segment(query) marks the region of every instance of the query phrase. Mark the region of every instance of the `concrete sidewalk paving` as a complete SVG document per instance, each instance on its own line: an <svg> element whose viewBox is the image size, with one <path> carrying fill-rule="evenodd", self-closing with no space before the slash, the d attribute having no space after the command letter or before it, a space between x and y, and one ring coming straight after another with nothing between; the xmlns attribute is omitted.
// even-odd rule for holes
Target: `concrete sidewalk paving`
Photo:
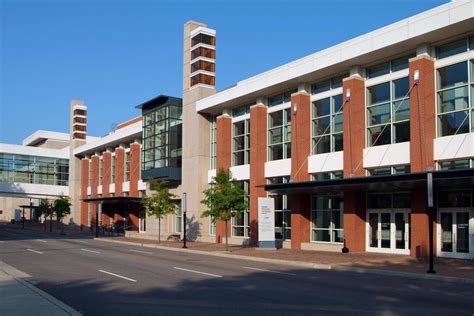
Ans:
<svg viewBox="0 0 474 316"><path fill-rule="evenodd" d="M31 277L27 274L14 268L1 261L0 262L0 315L81 315L81 314L52 296L36 287L24 279Z"/></svg>
<svg viewBox="0 0 474 316"><path fill-rule="evenodd" d="M470 260L435 258L435 266L436 274L426 274L429 262L404 255L396 255L372 253L353 253L345 254L333 252L311 251L289 249L269 250L261 250L257 248L229 245L230 252L225 252L223 244L196 242L187 242L188 249L182 249L182 242L165 241L159 244L153 240L123 237L102 237L94 239L105 241L138 246L184 252L231 258L276 264L319 269L387 275L417 279L427 279L450 282L458 282L474 284L474 262Z"/></svg>

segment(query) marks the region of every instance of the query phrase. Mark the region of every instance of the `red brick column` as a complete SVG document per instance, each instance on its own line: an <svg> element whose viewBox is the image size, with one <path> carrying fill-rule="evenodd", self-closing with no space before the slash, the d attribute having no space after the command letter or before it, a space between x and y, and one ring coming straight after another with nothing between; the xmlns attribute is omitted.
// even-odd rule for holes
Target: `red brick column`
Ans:
<svg viewBox="0 0 474 316"><path fill-rule="evenodd" d="M88 181L89 173L89 166L90 160L88 159L82 159L81 162L81 202L80 201L81 207L81 225L87 226L88 224L88 202L86 202L82 201L82 199L86 199L88 197L87 194Z"/></svg>
<svg viewBox="0 0 474 316"><path fill-rule="evenodd" d="M343 173L345 178L352 176L356 177L365 176L365 171L363 167L363 151L365 147L365 117L366 113L365 106L365 87L364 80L359 77L356 76L347 78L343 82L343 95L345 101L343 111L344 127L343 125L344 135L343 143L344 149L344 169ZM344 235L349 252L364 252L366 235L365 233L366 211L365 198L366 192L344 192L344 212L343 216L344 226ZM350 98L346 99L346 94L348 89L350 89Z"/></svg>
<svg viewBox="0 0 474 316"><path fill-rule="evenodd" d="M291 170L291 176L294 182L310 181L310 176L308 173L308 158L311 153L311 105L309 92L301 91L292 94L291 99ZM310 226L311 196L308 194L300 194L296 195L291 195L290 199L291 217L291 247L294 249L301 249L301 243L310 242Z"/></svg>
<svg viewBox="0 0 474 316"><path fill-rule="evenodd" d="M414 85L414 75L415 71L419 71L419 82L412 90L410 94L410 150L411 172L423 172L430 168L434 168L434 148L433 143L436 136L436 130L435 126L436 118L435 100L436 96L434 60L428 56L420 56L411 59L409 68L410 78L410 86ZM411 197L411 219L410 223L411 235L411 256L422 257L428 255L429 249L429 221L426 202L426 190L417 190L412 192ZM434 231L435 245L436 243L436 225Z"/></svg>
<svg viewBox="0 0 474 316"><path fill-rule="evenodd" d="M123 196L123 190L124 174L125 166L124 168L125 160L125 149L120 147L115 149L115 160L116 158L115 165L115 196Z"/></svg>
<svg viewBox="0 0 474 316"><path fill-rule="evenodd" d="M231 166L232 148L231 150L232 132L232 120L230 116L226 115L222 115L217 118L217 126L216 130L217 134L216 145L216 162L217 172L221 169L228 170ZM223 238L225 237L225 223L221 221L217 220L216 223L216 242L223 242ZM228 224L228 228L229 238L231 235L231 225L230 220Z"/></svg>
<svg viewBox="0 0 474 316"><path fill-rule="evenodd" d="M91 197L96 198L98 197L99 174L99 166L100 160L99 156L95 155L91 157ZM97 217L96 218L97 205L94 201L91 206L91 225L96 227L96 223Z"/></svg>
<svg viewBox="0 0 474 316"><path fill-rule="evenodd" d="M110 196L109 187L110 183L111 167L111 162L112 154L107 151L103 153L103 166L102 173L103 171L102 188L102 196L104 197L108 197Z"/></svg>
<svg viewBox="0 0 474 316"><path fill-rule="evenodd" d="M130 146L130 193L129 195L133 197L139 197L138 184L138 182L140 178L140 165L141 149L141 145L138 143L132 143Z"/></svg>
<svg viewBox="0 0 474 316"><path fill-rule="evenodd" d="M251 246L256 246L258 241L258 197L266 197L266 191L262 186L266 184L265 175L265 165L267 154L267 107L262 104L258 104L251 107L250 112L250 182L250 231L249 233Z"/></svg>

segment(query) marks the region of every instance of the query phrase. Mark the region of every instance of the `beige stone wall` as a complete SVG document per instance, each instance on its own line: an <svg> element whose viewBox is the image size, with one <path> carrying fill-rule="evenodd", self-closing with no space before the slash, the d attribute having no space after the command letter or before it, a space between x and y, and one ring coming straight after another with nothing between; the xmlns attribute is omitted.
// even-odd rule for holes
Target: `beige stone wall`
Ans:
<svg viewBox="0 0 474 316"><path fill-rule="evenodd" d="M25 197L0 196L0 210L3 212L0 215L0 222L5 221L9 222L11 219L15 219L15 210L22 210L20 205L30 205L30 199ZM29 220L29 210L25 208L25 217ZM35 203L36 201L38 199L35 199Z"/></svg>
<svg viewBox="0 0 474 316"><path fill-rule="evenodd" d="M48 139L43 142L39 144L36 146L35 147L47 148L54 149L62 149L70 145L69 144L69 143L70 142L57 140Z"/></svg>
<svg viewBox="0 0 474 316"><path fill-rule="evenodd" d="M188 239L193 240L202 240L209 241L214 239L209 237L209 222L208 218L200 218L204 208L200 202L203 198L202 191L208 187L208 172L210 164L210 123L208 118L196 112L195 101L216 93L215 89L206 87L195 86L190 90L190 32L200 26L207 26L205 24L193 21L188 21L184 27L183 75L183 148L182 171L182 192L187 192Z"/></svg>

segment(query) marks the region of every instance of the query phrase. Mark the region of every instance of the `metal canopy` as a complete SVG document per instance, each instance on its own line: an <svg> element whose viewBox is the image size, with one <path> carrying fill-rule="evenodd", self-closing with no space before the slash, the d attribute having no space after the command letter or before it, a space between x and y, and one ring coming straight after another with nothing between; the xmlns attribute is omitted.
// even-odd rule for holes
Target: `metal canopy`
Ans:
<svg viewBox="0 0 474 316"><path fill-rule="evenodd" d="M122 197L104 197L90 198L82 199L82 201L87 202L97 202L111 204L129 203L130 204L140 204L142 200L141 198L137 197L126 197L120 196Z"/></svg>
<svg viewBox="0 0 474 316"><path fill-rule="evenodd" d="M339 179L314 181L296 182L273 184L264 185L265 190L271 192L281 194L297 194L326 193L364 191L408 191L418 189L426 190L427 172L414 173L394 175L358 177ZM474 169L433 171L433 184L436 189L465 188L474 186Z"/></svg>

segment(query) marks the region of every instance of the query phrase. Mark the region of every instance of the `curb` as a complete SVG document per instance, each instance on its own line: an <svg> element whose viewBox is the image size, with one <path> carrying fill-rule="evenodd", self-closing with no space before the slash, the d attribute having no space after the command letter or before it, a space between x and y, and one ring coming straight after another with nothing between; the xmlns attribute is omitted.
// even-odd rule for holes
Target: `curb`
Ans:
<svg viewBox="0 0 474 316"><path fill-rule="evenodd" d="M21 278L27 278L31 276L7 264L0 260L0 269L8 276L13 280L14 280L38 295L52 304L56 306L67 314L76 316L83 315L71 307L61 301L27 281Z"/></svg>
<svg viewBox="0 0 474 316"><path fill-rule="evenodd" d="M323 270L331 270L341 272L348 272L364 274L370 274L406 278L420 280L427 280L457 283L474 284L474 279L428 274L424 274L408 272L403 272L377 269L354 267L339 265L329 265L305 262L298 262L280 259L273 259L230 254L219 252L209 252L205 251L161 246L154 244L145 244L137 242L121 241L98 238L93 238L96 240L114 243L145 247L146 248L152 248L180 252L228 258L239 259L250 261L259 262L290 266L309 268Z"/></svg>

